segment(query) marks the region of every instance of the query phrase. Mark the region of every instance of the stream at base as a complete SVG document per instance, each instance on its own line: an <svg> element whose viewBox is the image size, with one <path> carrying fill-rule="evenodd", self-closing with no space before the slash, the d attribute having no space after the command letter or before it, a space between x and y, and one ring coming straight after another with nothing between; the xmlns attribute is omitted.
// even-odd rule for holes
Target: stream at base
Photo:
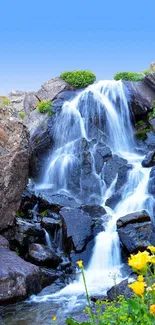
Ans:
<svg viewBox="0 0 155 325"><path fill-rule="evenodd" d="M112 153L127 160L132 167L129 171L127 181L123 188L122 198L113 210L109 207L105 205L106 200L115 192L115 187L117 180L117 175L108 189L104 181L104 167L100 174L96 174L94 153L96 148L96 142L91 149L92 176L98 183L100 187L100 203L105 209L107 213L107 221L105 227L105 231L99 233L96 238L92 256L85 273L88 289L90 295L105 295L107 291L114 283L113 274L117 275L116 280L118 284L124 278L129 275L123 271L123 266L119 238L116 229L116 223L117 219L129 213L135 212L143 209L147 210L151 218L153 217L154 198L148 193L148 188L150 168L143 168L141 164L143 156L139 155L134 138L134 134L130 117L130 113L126 97L122 82L108 81L102 81L89 87L81 93L73 100L64 104L62 111L55 125L55 140L56 146L52 153L50 163L48 161L47 170L44 176L42 184L37 185L37 190L46 189L50 188L55 193L61 190L67 191L72 194L68 180L73 169L81 164L81 155L77 155L77 141L84 138L88 141L92 140L89 135L89 121L95 119L97 114L100 129L104 128L105 144L111 149ZM51 320L54 315L57 315L57 320L59 325L64 323L65 318L71 316L78 315L85 304L85 295L83 281L80 274L77 280L54 293L47 292L30 298L28 302L20 303L10 307L6 307L5 315L3 318L4 325L12 325L51 324ZM83 189L81 180L82 173L79 180L79 198L81 199ZM90 91L96 105L89 107L89 101ZM106 114L106 127L102 125L103 113ZM96 193L91 193L89 197L94 198ZM46 234L47 241L50 245L48 235Z"/></svg>

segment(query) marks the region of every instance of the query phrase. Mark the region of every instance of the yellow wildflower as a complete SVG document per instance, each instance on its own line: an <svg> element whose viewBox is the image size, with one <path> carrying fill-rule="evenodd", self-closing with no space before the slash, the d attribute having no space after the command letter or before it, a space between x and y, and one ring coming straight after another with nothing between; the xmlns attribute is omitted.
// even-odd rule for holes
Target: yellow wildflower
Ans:
<svg viewBox="0 0 155 325"><path fill-rule="evenodd" d="M155 255L151 255L153 256L149 256L148 261L149 262L153 264L155 264Z"/></svg>
<svg viewBox="0 0 155 325"><path fill-rule="evenodd" d="M139 252L135 255L131 254L130 258L128 260L128 265L132 267L135 270L141 271L141 270L145 269L148 261L149 256L150 256L148 252L146 251L142 252Z"/></svg>
<svg viewBox="0 0 155 325"><path fill-rule="evenodd" d="M140 282L144 282L144 278L143 275L139 275L138 278L139 283Z"/></svg>
<svg viewBox="0 0 155 325"><path fill-rule="evenodd" d="M154 317L155 315L155 304L154 304L150 306L150 312Z"/></svg>
<svg viewBox="0 0 155 325"><path fill-rule="evenodd" d="M79 268L83 268L83 261L81 260L77 261L76 264L78 264Z"/></svg>
<svg viewBox="0 0 155 325"><path fill-rule="evenodd" d="M145 282L141 282L137 281L127 286L133 290L135 294L142 296L144 292L145 288L147 285Z"/></svg>
<svg viewBox="0 0 155 325"><path fill-rule="evenodd" d="M155 247L153 246L148 246L147 249L148 249L153 253L155 253Z"/></svg>
<svg viewBox="0 0 155 325"><path fill-rule="evenodd" d="M55 315L52 319L52 321L57 321L55 320L57 319Z"/></svg>

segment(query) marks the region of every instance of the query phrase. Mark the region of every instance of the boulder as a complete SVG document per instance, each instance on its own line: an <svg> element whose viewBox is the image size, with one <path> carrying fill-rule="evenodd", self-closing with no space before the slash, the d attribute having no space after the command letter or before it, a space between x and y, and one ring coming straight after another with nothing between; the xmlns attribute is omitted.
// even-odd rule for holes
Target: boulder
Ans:
<svg viewBox="0 0 155 325"><path fill-rule="evenodd" d="M40 113L38 109L34 109L29 115L24 118L24 123L27 127L30 133L31 137L32 137L36 130L42 128L44 130L46 130L46 122L49 116L48 113Z"/></svg>
<svg viewBox="0 0 155 325"><path fill-rule="evenodd" d="M64 91L67 90L71 90L74 88L68 84L63 80L59 77L55 77L57 78L51 79L42 85L39 91L37 92L36 93L37 98L41 101L46 100L51 100L51 101L56 98L56 97L59 93Z"/></svg>
<svg viewBox="0 0 155 325"><path fill-rule="evenodd" d="M155 228L152 223L151 224L150 218L146 211L142 211L138 212L132 213L119 219L118 218L117 225L118 232L120 239L120 240L123 245L127 250L130 253L138 252L140 250L144 250L150 245L154 246L155 244Z"/></svg>
<svg viewBox="0 0 155 325"><path fill-rule="evenodd" d="M66 230L66 239L69 245L70 242L70 249L74 249L76 252L80 252L84 250L89 241L93 238L92 229L92 220L90 216L82 210L81 209L73 208L67 207L69 208L62 208L60 211L63 221L63 225Z"/></svg>
<svg viewBox="0 0 155 325"><path fill-rule="evenodd" d="M95 154L95 167L97 174L100 174L102 170L104 164L111 156L112 158L112 153L109 147L104 144L105 143L99 142L98 142L95 148L96 149Z"/></svg>
<svg viewBox="0 0 155 325"><path fill-rule="evenodd" d="M107 292L107 296L110 301L111 301L115 300L117 296L123 295L125 299L126 298L132 298L133 294L133 292L128 286L128 280L126 279L124 280L118 284L114 286L109 290Z"/></svg>
<svg viewBox="0 0 155 325"><path fill-rule="evenodd" d="M148 190L149 194L153 195L155 198L155 168L154 166L151 170L150 175L148 187Z"/></svg>
<svg viewBox="0 0 155 325"><path fill-rule="evenodd" d="M126 87L128 94L129 98L128 100L131 107L132 113L135 119L138 120L139 120L148 114L152 109L153 100L155 100L155 94L154 90L152 86L153 85L152 80L149 84L148 81L149 75L147 75L144 79L143 81L135 82L125 81L123 82Z"/></svg>
<svg viewBox="0 0 155 325"><path fill-rule="evenodd" d="M152 131L150 131L146 133L147 137L146 141L145 139L145 144L146 144L148 149L150 150L154 150L155 148L155 133Z"/></svg>
<svg viewBox="0 0 155 325"><path fill-rule="evenodd" d="M155 166L155 151L152 151L148 153L147 154L143 160L142 162L142 166L145 167L150 167Z"/></svg>
<svg viewBox="0 0 155 325"><path fill-rule="evenodd" d="M145 76L145 82L154 92L155 90L155 72L153 72L148 74ZM153 68L154 70L155 71L155 68Z"/></svg>
<svg viewBox="0 0 155 325"><path fill-rule="evenodd" d="M122 197L122 189L120 189L117 191L106 200L105 205L111 208L112 209L114 209L121 199Z"/></svg>
<svg viewBox="0 0 155 325"><path fill-rule="evenodd" d="M20 258L16 253L11 251L7 248L0 247L0 304L6 304L12 302L16 302L23 299L27 298L30 294L34 293L38 293L42 288L41 281L41 274L40 269L36 266L29 263Z"/></svg>
<svg viewBox="0 0 155 325"><path fill-rule="evenodd" d="M0 236L0 248L9 248L9 243L7 239L1 235Z"/></svg>
<svg viewBox="0 0 155 325"><path fill-rule="evenodd" d="M13 224L15 216L20 204L21 200L21 195L25 188L28 181L29 157L29 134L27 129L25 125L20 122L16 120L11 119L7 114L2 111L0 115L0 154L1 158L0 171L0 189L1 187L0 196L0 229L6 228Z"/></svg>
<svg viewBox="0 0 155 325"><path fill-rule="evenodd" d="M123 166L127 165L127 160L124 159L114 154L106 163L103 169L102 176L107 186L108 187L109 187L116 177L116 176L120 170ZM126 176L128 169L127 167L124 171L124 172L120 173L119 172L120 178L125 178L123 180L121 179L122 186L124 184L126 180ZM120 185L117 186L120 187Z"/></svg>
<svg viewBox="0 0 155 325"><path fill-rule="evenodd" d="M149 123L151 126L153 130L154 133L155 131L155 118L151 119L149 119Z"/></svg>
<svg viewBox="0 0 155 325"><path fill-rule="evenodd" d="M35 264L38 265L51 266L49 267L55 268L59 265L62 260L55 252L52 248L49 248L43 245L34 243L29 246L28 257L28 259Z"/></svg>

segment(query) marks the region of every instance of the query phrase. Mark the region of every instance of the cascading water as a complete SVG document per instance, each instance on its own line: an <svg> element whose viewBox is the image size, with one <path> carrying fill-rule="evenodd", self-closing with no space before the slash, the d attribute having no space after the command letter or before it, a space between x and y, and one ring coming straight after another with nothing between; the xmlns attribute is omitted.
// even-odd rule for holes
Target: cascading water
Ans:
<svg viewBox="0 0 155 325"><path fill-rule="evenodd" d="M124 188L121 199L113 211L105 205L105 200L115 192L115 186L117 179L117 175L110 188L106 188L104 180L104 166L101 174L96 172L94 158L96 142L89 147L92 167L91 174L98 183L100 187L100 199L97 203L105 207L107 214L111 216L108 220L104 232L99 233L97 237L92 257L86 272L88 289L90 293L103 293L113 284L113 280L108 275L117 270L121 273L121 259L119 240L116 230L116 222L118 218L134 211L145 209L152 215L152 198L147 191L150 169L145 169L140 165L143 157L136 153L133 132L128 104L125 93L125 89L122 81L102 81L89 87L78 95L75 99L64 104L61 113L57 119L54 136L55 138L55 147L51 156L51 160L49 164L41 187L45 189L51 189L52 193L63 191L71 194L74 192L70 184L69 180L73 170L77 167L81 170L82 166L81 143L79 146L79 140L85 138L87 142L92 143L92 130L90 126L95 125L100 132L98 141L103 141L111 150L113 154L116 154L128 160L132 167L128 174L128 180ZM35 297L33 301L43 301L51 299L55 297L66 295L77 296L85 291L81 277L80 276L79 280L72 283L55 295L49 295L42 297ZM82 187L82 172L79 176L79 186L78 191L74 194L81 199ZM95 191L92 183L92 192ZM119 280L122 278L120 273Z"/></svg>

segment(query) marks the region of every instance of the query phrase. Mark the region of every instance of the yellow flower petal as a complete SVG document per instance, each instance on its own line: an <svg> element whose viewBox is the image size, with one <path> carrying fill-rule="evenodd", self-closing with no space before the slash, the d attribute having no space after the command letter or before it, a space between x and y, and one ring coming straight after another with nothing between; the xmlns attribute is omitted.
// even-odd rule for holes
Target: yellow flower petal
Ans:
<svg viewBox="0 0 155 325"><path fill-rule="evenodd" d="M57 321L55 320L57 319L55 315L52 319L52 321Z"/></svg>
<svg viewBox="0 0 155 325"><path fill-rule="evenodd" d="M128 260L128 265L132 267L135 271L136 270L140 271L145 269L147 264L148 261L149 263L149 258L150 256L148 252L146 251L142 252L139 252L135 255L131 254L130 258Z"/></svg>
<svg viewBox="0 0 155 325"><path fill-rule="evenodd" d="M155 247L153 246L148 246L147 249L148 249L152 252L154 253L155 251Z"/></svg>
<svg viewBox="0 0 155 325"><path fill-rule="evenodd" d="M140 282L144 282L144 278L143 275L139 275L138 278L139 283Z"/></svg>
<svg viewBox="0 0 155 325"><path fill-rule="evenodd" d="M154 304L150 306L150 312L154 317L155 315L155 304Z"/></svg>
<svg viewBox="0 0 155 325"><path fill-rule="evenodd" d="M147 285L145 282L141 282L137 281L127 286L133 290L135 294L142 296L144 292L145 288Z"/></svg>
<svg viewBox="0 0 155 325"><path fill-rule="evenodd" d="M81 260L77 261L76 264L78 264L79 268L83 268L83 261Z"/></svg>

